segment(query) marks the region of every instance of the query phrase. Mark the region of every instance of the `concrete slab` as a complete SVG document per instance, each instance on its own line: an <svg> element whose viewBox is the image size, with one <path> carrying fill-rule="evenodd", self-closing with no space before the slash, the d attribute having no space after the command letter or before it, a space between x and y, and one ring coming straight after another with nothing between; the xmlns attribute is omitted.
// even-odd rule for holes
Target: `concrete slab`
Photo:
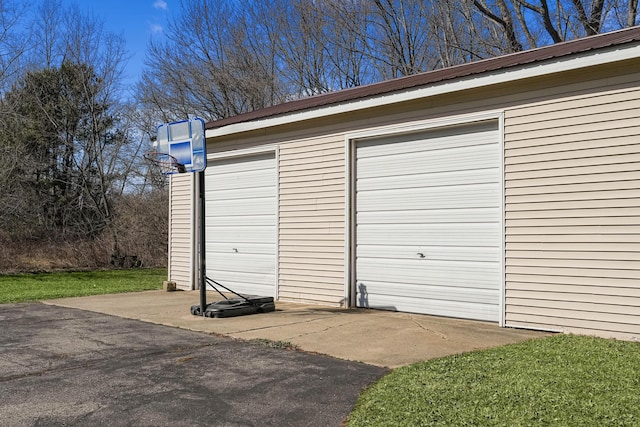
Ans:
<svg viewBox="0 0 640 427"><path fill-rule="evenodd" d="M145 292L48 300L46 304L80 309L207 333L228 336L244 340L259 339L290 342L302 350L382 367L394 368L423 360L513 343L545 336L550 334L536 331L502 328L493 323L454 319L406 313L361 309L343 309L277 301L275 312L230 318L214 319L190 315L190 307L199 303L198 291L182 292L147 291ZM207 296L209 302L219 299L218 294L212 293Z"/></svg>

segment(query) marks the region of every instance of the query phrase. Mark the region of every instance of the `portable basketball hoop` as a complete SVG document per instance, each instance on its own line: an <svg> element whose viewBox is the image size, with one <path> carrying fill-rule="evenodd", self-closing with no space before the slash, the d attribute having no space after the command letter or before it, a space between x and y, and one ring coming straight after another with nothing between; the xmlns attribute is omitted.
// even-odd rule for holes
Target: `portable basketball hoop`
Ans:
<svg viewBox="0 0 640 427"><path fill-rule="evenodd" d="M156 165L164 175L180 174L193 172L197 174L198 210L199 272L200 304L191 307L191 314L210 318L229 317L249 314L270 312L275 310L274 297L248 296L240 294L206 276L205 195L205 180L204 171L206 167L206 147L204 122L201 118L158 125L157 139L153 143L154 150L146 153L142 156L149 162ZM225 300L207 304L206 293L207 284L219 293ZM239 298L227 298L216 286L236 295Z"/></svg>
<svg viewBox="0 0 640 427"><path fill-rule="evenodd" d="M186 173L187 171L185 165L179 162L177 158L167 153L160 152L156 151L151 151L143 154L144 159L151 163L155 165L160 169L161 173L165 175L169 175L175 173Z"/></svg>

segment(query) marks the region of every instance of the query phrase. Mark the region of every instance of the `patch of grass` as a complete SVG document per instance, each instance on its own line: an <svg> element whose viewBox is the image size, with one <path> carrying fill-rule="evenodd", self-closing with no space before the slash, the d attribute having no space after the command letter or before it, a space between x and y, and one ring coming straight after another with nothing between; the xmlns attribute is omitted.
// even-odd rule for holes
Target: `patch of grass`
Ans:
<svg viewBox="0 0 640 427"><path fill-rule="evenodd" d="M0 276L0 303L8 303L34 301L57 298L116 293L161 289L163 280L167 277L166 269L131 269L129 270L112 270L81 272L66 272L8 275Z"/></svg>
<svg viewBox="0 0 640 427"><path fill-rule="evenodd" d="M427 361L396 369L362 394L348 421L348 426L517 426L542 425L565 426L640 426L640 343L600 339L582 336L558 335L552 337L481 351Z"/></svg>

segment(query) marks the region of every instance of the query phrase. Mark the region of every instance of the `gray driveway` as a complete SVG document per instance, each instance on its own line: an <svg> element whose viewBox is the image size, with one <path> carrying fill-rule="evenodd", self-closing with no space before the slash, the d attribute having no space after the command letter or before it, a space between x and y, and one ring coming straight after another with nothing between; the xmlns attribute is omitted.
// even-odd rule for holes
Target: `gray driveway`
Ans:
<svg viewBox="0 0 640 427"><path fill-rule="evenodd" d="M339 426L349 413L362 389L388 372L383 368L295 351L269 348L263 345L80 310L34 303L0 305L0 421L7 426L100 426L266 426Z"/></svg>

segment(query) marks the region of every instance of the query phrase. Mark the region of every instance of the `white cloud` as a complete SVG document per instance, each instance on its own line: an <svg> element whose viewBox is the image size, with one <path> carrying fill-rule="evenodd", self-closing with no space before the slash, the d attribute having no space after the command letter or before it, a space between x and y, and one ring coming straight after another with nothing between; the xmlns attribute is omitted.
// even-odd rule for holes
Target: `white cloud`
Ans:
<svg viewBox="0 0 640 427"><path fill-rule="evenodd" d="M153 3L153 7L157 9L161 9L166 10L168 9L168 5L166 1L162 0L157 0Z"/></svg>
<svg viewBox="0 0 640 427"><path fill-rule="evenodd" d="M150 30L152 34L158 34L163 32L163 28L161 25L157 24L151 24L150 26Z"/></svg>

